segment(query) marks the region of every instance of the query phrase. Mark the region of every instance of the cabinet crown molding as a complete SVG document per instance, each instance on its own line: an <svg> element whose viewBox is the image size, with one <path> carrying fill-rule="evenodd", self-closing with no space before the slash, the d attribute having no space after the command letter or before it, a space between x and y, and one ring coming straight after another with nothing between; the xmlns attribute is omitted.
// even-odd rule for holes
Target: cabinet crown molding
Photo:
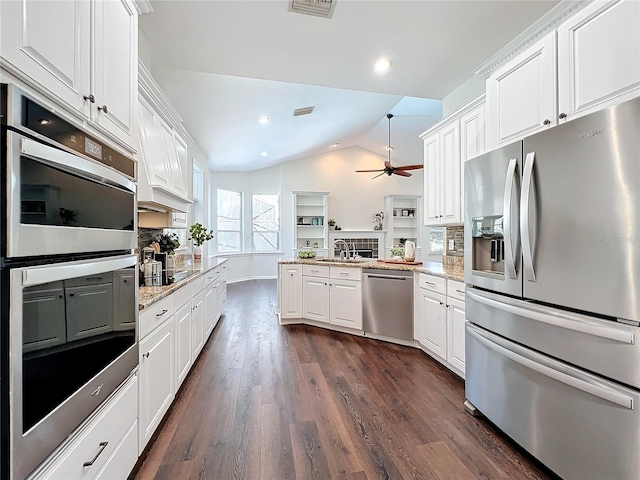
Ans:
<svg viewBox="0 0 640 480"><path fill-rule="evenodd" d="M135 6L138 13L139 14L143 14L150 13L154 11L151 5L150 0L135 0Z"/></svg>
<svg viewBox="0 0 640 480"><path fill-rule="evenodd" d="M474 74L481 75L486 78L502 65L520 52L543 36L556 28L560 24L596 0L561 0L560 2L521 33L494 54L482 64L474 70Z"/></svg>
<svg viewBox="0 0 640 480"><path fill-rule="evenodd" d="M175 108L171 103L155 80L146 66L139 59L138 64L138 87L140 95L155 109L165 122L174 128L187 144L188 147L196 143L182 124L183 120Z"/></svg>
<svg viewBox="0 0 640 480"><path fill-rule="evenodd" d="M424 139L432 133L440 129L444 125L463 116L463 115L486 102L486 92L483 92L472 100L455 111L429 127L428 129L419 134L419 138Z"/></svg>

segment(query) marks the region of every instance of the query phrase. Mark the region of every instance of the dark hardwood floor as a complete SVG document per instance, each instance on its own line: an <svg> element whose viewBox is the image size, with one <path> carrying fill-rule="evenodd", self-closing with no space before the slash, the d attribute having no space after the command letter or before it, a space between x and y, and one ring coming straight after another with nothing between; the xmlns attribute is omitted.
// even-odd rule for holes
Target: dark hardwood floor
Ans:
<svg viewBox="0 0 640 480"><path fill-rule="evenodd" d="M515 447L489 423L464 413L464 382L419 350L308 326L279 326L275 315L276 281L252 281L229 285L226 315L220 321L193 370L186 380L160 432L135 478L139 480L216 479L418 479L537 479L548 478L549 473Z"/></svg>

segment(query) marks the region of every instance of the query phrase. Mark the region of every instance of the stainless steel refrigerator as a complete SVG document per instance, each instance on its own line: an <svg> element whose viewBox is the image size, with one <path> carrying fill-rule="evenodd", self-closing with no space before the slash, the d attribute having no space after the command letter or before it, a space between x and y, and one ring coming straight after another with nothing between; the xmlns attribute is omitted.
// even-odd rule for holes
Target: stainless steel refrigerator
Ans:
<svg viewBox="0 0 640 480"><path fill-rule="evenodd" d="M610 108L574 120L468 161L465 165L465 280L468 285L466 300L466 396L469 403L553 471L567 479L640 479L640 97Z"/></svg>

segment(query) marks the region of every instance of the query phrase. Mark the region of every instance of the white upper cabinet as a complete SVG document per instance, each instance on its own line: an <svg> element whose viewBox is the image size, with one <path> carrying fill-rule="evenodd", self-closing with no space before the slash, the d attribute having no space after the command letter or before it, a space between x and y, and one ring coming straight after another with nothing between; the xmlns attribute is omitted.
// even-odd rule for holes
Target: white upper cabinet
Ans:
<svg viewBox="0 0 640 480"><path fill-rule="evenodd" d="M640 1L615 1L613 2L595 2L576 14L558 28L558 70L559 114L562 122L638 95L640 87Z"/></svg>
<svg viewBox="0 0 640 480"><path fill-rule="evenodd" d="M136 75L137 71L137 14L133 6L125 0L94 1L96 13L94 17L94 31L95 47L93 51L93 90L98 106L92 112L92 120L104 130L127 144L131 144L135 102L137 95Z"/></svg>
<svg viewBox="0 0 640 480"><path fill-rule="evenodd" d="M481 95L420 135L424 142L424 224L428 226L447 225L455 225L463 222L463 172L462 163L484 152L485 141L484 110L484 95Z"/></svg>
<svg viewBox="0 0 640 480"><path fill-rule="evenodd" d="M170 188L169 170L159 126L160 122L155 111L141 98L139 102L138 117L139 134L141 147L141 152L144 158L148 159L145 163L149 183Z"/></svg>
<svg viewBox="0 0 640 480"><path fill-rule="evenodd" d="M135 101L137 93L135 86L135 67L137 63L138 35L136 10L130 0L91 0L43 1L18 0L2 2L0 47L1 65L31 86L49 97L83 122L133 152L132 135Z"/></svg>
<svg viewBox="0 0 640 480"><path fill-rule="evenodd" d="M590 3L562 2L478 69L476 73L487 75L487 146L492 149L579 116L596 111L640 95L640 3L636 0L622 0L602 1L598 0ZM532 40L529 33L535 31L549 32L520 51L521 47Z"/></svg>
<svg viewBox="0 0 640 480"><path fill-rule="evenodd" d="M488 143L489 149L517 140L527 135L555 125L556 93L555 81L556 75L556 59L555 32L550 32L545 36L506 63L489 77L486 84L487 90L486 94L488 115Z"/></svg>

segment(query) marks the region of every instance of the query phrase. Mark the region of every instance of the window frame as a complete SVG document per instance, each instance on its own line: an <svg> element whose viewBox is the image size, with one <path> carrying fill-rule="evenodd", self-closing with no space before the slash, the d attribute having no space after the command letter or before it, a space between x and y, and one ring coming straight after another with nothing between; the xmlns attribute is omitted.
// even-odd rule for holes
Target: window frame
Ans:
<svg viewBox="0 0 640 480"><path fill-rule="evenodd" d="M244 193L242 192L220 188L216 188L216 223L215 223L217 239L216 244L217 252L226 254L227 253L240 253L244 251L244 244L243 240L244 234L243 216L244 206ZM220 229L219 226L220 219L219 196L219 191L230 192L238 195L238 218L236 219L229 217L232 220L238 222L238 230L224 229ZM221 237L220 232L225 233L237 233L239 241L237 249L231 250L221 250L219 241Z"/></svg>
<svg viewBox="0 0 640 480"><path fill-rule="evenodd" d="M280 251L281 233L281 220L280 216L281 206L281 196L278 194L267 194L251 193L251 200L250 218L251 222L251 253L272 253ZM277 207L276 218L277 230L264 230L264 232L275 233L276 235L276 244L273 249L263 250L259 250L255 248L255 235L260 232L255 229L256 224L254 221L256 217L254 214L254 197L273 197L277 200L276 209Z"/></svg>
<svg viewBox="0 0 640 480"><path fill-rule="evenodd" d="M446 227L436 226L432 226L429 230L429 236L428 240L429 246L429 255L444 255L445 251L446 235ZM431 233L433 228L442 230L442 250L434 250L431 238Z"/></svg>

